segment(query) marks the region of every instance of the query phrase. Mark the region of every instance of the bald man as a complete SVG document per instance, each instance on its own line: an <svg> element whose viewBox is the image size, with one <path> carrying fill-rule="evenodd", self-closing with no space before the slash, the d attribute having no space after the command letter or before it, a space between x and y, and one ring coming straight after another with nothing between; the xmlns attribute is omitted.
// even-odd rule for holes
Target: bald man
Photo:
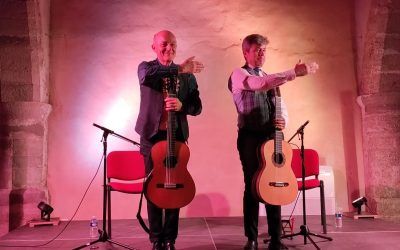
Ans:
<svg viewBox="0 0 400 250"><path fill-rule="evenodd" d="M193 73L198 73L202 71L204 67L202 63L194 60L194 57L190 57L180 64L175 64L173 61L176 55L177 43L175 36L172 32L164 30L155 34L153 39L152 50L156 53L157 59L147 62L142 62L138 68L138 75L140 87L141 97L140 109L135 129L140 136L141 154L144 156L147 175L153 170L153 165L150 154L151 149L154 144L162 140L166 140L167 132L167 111L175 111L177 121L176 140L183 142L188 141L189 133L187 115L195 116L201 113L202 105L199 95L198 87L196 79ZM173 250L178 231L179 209L165 209L165 217L163 223L163 210L147 200L147 205L150 233L149 238L153 245L153 250L164 249ZM177 97L167 97L163 91L163 79L172 75L177 75Z"/></svg>

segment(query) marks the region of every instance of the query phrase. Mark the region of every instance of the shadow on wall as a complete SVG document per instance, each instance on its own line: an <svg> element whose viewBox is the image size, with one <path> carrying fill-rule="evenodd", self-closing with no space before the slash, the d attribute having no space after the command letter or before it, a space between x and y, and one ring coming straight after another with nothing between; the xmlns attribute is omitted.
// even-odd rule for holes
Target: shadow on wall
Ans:
<svg viewBox="0 0 400 250"><path fill-rule="evenodd" d="M0 236L4 235L9 232L9 204L10 194L12 183L12 141L10 136L9 119L7 110L4 105L0 105L0 211L1 209L0 218ZM1 87L0 89L0 95L1 93Z"/></svg>
<svg viewBox="0 0 400 250"><path fill-rule="evenodd" d="M205 216L210 217L218 217L229 216L230 210L229 204L224 195L217 193L208 193L204 194L197 194L189 206L188 206L186 214L187 217L201 217Z"/></svg>
<svg viewBox="0 0 400 250"><path fill-rule="evenodd" d="M341 105L341 114L344 119L342 119L343 143L343 150L345 162L345 167L347 183L348 195L348 206L351 207L351 203L354 199L359 197L360 193L360 187L357 158L357 149L355 133L356 132L354 118L355 120L354 106L356 102L356 97L349 91L345 91L340 93Z"/></svg>

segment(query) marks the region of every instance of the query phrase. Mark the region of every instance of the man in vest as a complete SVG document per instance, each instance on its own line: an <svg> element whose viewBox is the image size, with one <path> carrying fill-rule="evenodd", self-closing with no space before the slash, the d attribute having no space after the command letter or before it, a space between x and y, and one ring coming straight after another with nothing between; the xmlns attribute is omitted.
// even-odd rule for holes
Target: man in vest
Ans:
<svg viewBox="0 0 400 250"><path fill-rule="evenodd" d="M255 198L252 192L252 180L259 166L258 150L265 141L272 139L276 128L279 129L284 129L288 121L288 116L286 106L283 101L281 104L282 112L282 117L275 117L275 108L274 97L275 93L279 93L279 86L300 76L306 75L317 68L315 63L313 68L308 65L299 62L294 68L281 73L267 74L260 69L265 62L266 46L268 43L267 37L257 34L253 34L246 37L243 41L242 46L242 50L246 63L243 67L235 69L229 78L228 87L232 93L234 102L238 113L238 130L237 147L242 165L245 187L243 199L244 227L245 235L248 240L243 249L252 250L258 249L258 245L257 241L258 233L259 200ZM265 204L267 214L268 232L271 238L269 246L269 249L288 249L282 243L280 239L281 235L281 207L275 205Z"/></svg>

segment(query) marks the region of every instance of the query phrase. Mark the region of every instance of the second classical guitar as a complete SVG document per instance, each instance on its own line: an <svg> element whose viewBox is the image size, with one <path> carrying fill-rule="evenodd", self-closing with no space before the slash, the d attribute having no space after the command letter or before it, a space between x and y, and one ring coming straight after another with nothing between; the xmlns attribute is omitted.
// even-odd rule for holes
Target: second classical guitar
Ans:
<svg viewBox="0 0 400 250"><path fill-rule="evenodd" d="M190 153L188 146L184 143L175 140L176 120L176 116L175 111L168 111L167 134L167 140L158 142L152 147L151 156L153 163L153 170L146 182L145 189L146 198L159 207L166 209L180 208L189 204L193 199L195 195L195 184L187 169L187 164L189 159ZM176 97L176 76L172 76L169 78L164 78L165 90L169 97Z"/></svg>
<svg viewBox="0 0 400 250"><path fill-rule="evenodd" d="M290 144L283 140L283 133L280 129L275 129L275 136L273 140L266 141L261 147L261 160L259 169L253 179L253 193L263 202L274 205L285 205L291 203L296 198L297 190L298 192L297 180L291 168L292 150ZM281 101L279 96L275 95L276 117L281 117Z"/></svg>

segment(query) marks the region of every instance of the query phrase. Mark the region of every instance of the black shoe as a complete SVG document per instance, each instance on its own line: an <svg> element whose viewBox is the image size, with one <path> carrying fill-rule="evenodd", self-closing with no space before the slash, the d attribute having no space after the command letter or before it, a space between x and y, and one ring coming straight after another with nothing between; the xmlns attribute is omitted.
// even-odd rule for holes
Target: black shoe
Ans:
<svg viewBox="0 0 400 250"><path fill-rule="evenodd" d="M166 242L165 247L164 249L167 250L175 250L176 249L174 245L174 242Z"/></svg>
<svg viewBox="0 0 400 250"><path fill-rule="evenodd" d="M256 250L258 249L258 245L257 241L252 240L248 240L245 246L244 245L244 250Z"/></svg>
<svg viewBox="0 0 400 250"><path fill-rule="evenodd" d="M286 250L289 248L287 247L280 241L271 241L268 247L268 250Z"/></svg>
<svg viewBox="0 0 400 250"><path fill-rule="evenodd" d="M159 241L155 241L154 243L153 241L153 245L152 250L164 250L164 247L163 242Z"/></svg>

